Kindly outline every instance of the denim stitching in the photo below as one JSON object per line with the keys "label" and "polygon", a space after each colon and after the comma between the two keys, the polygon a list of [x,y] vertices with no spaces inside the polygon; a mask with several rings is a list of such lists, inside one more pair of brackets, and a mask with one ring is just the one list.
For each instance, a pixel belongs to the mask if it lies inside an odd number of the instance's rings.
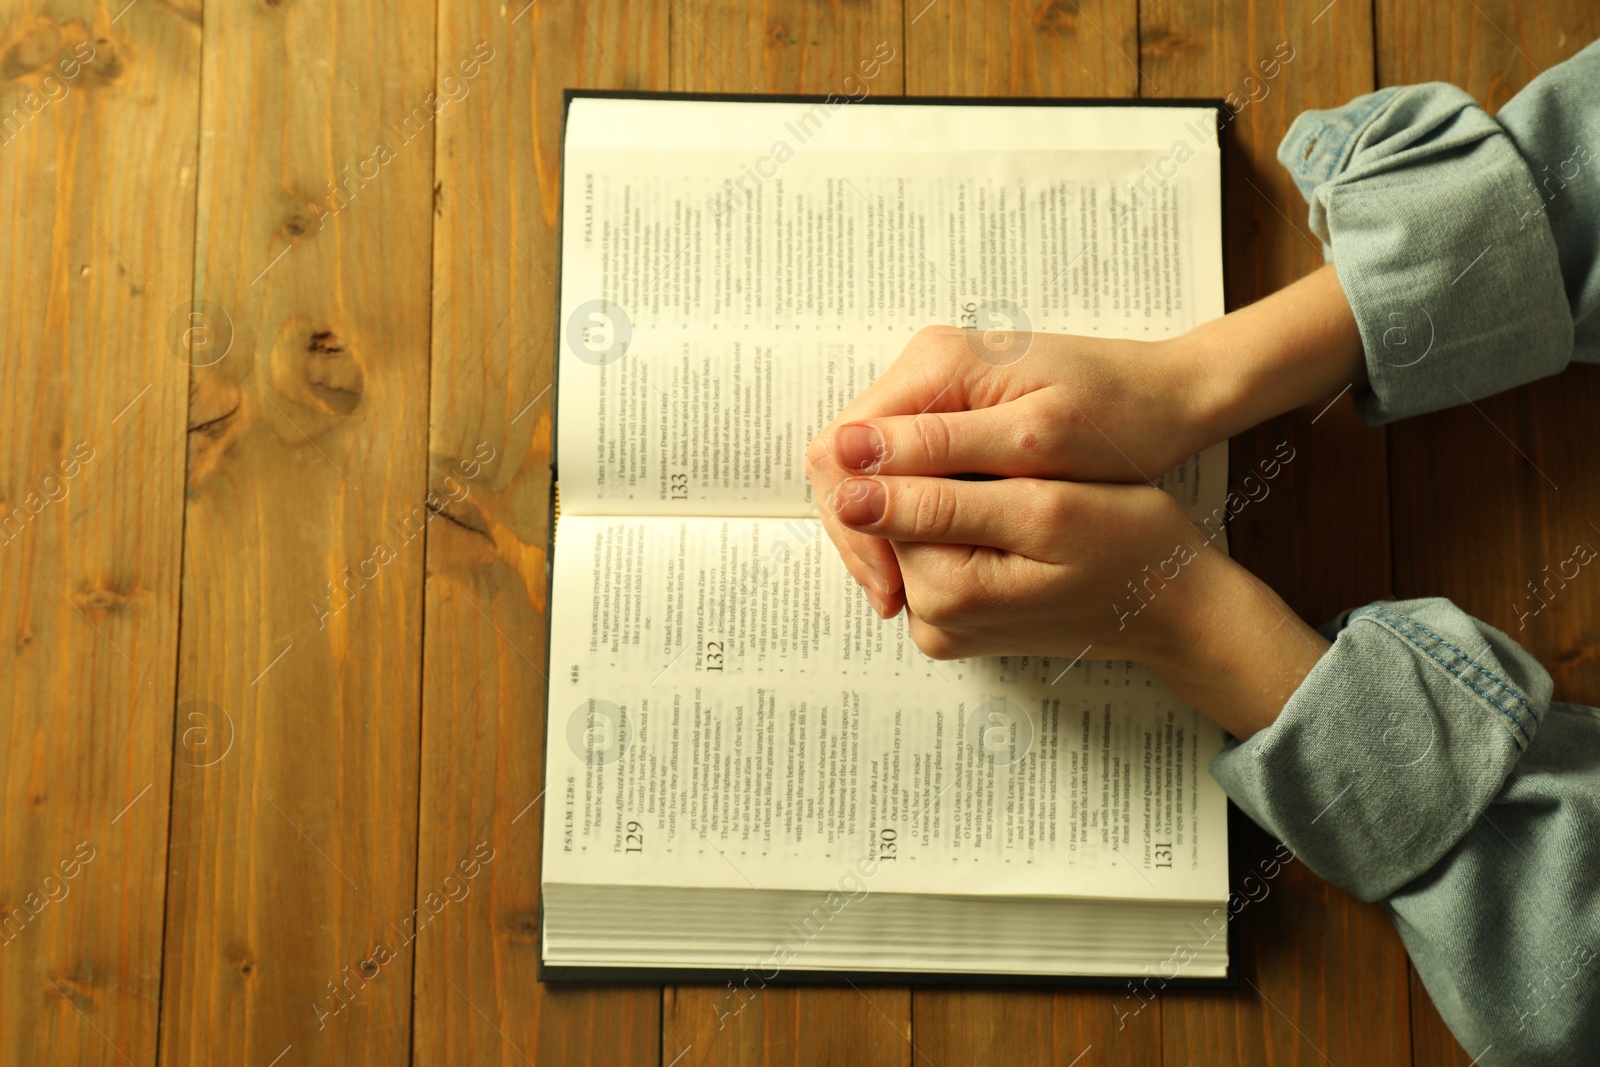
{"label": "denim stitching", "polygon": [[[1526,725],[1526,719],[1538,720],[1538,716],[1516,689],[1474,662],[1460,649],[1416,620],[1378,605],[1357,610],[1350,620],[1365,617],[1389,630],[1421,651],[1484,700],[1516,729],[1514,739],[1523,750],[1531,740],[1531,734]],[[1455,655],[1464,665],[1452,663],[1405,630],[1416,630]],[[1473,670],[1482,675],[1495,692],[1490,692],[1467,675]],[[1383,616],[1381,621],[1373,616]]]}
{"label": "denim stitching", "polygon": [[[1374,607],[1372,612],[1385,614],[1399,620],[1399,626],[1416,629],[1466,662],[1464,667],[1456,668],[1412,638],[1415,644],[1486,700],[1515,725],[1523,738],[1522,747],[1532,740],[1526,725],[1526,719],[1516,714],[1519,709],[1537,724],[1538,716],[1515,688],[1475,662],[1463,651],[1415,619],[1382,607]],[[1466,675],[1473,670],[1483,676],[1494,693],[1487,691]]]}

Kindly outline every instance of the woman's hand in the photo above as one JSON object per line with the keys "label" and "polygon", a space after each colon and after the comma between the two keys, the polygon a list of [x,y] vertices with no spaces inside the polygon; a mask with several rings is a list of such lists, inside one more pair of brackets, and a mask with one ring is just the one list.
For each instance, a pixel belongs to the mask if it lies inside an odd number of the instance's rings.
{"label": "woman's hand", "polygon": [[813,441],[806,461],[824,524],[851,572],[882,615],[891,617],[902,605],[900,568],[887,542],[851,529],[833,516],[831,502],[844,478],[861,474],[930,476],[968,474],[1105,482],[1146,482],[1222,436],[1213,417],[1223,382],[1181,338],[1152,342],[933,327],[918,332],[892,367]]}
{"label": "woman's hand", "polygon": [[1329,644],[1274,594],[1216,548],[1167,493],[1147,486],[1088,484],[1024,478],[977,482],[914,476],[849,477],[840,484],[831,510],[844,529],[894,545],[913,639],[925,654],[935,658],[1012,654],[1135,661],[1153,668],[1179,696],[1241,738],[1270,723]]}
{"label": "woman's hand", "polygon": [[1360,333],[1331,263],[1273,295],[1172,339],[1145,342],[1065,335],[933,327],[917,334],[893,366],[811,442],[806,464],[826,530],[879,613],[889,618],[904,604],[899,564],[889,544],[839,523],[829,506],[842,480],[854,474],[931,476],[975,473],[1106,482],[1147,482],[1192,453],[1278,414],[1367,382]]}
{"label": "woman's hand", "polygon": [[940,659],[1006,654],[1075,658],[1092,644],[1095,659],[1160,659],[1179,628],[1175,620],[1211,571],[1209,563],[1194,576],[1189,569],[1209,554],[1223,558],[1189,522],[1173,497],[1151,487],[1081,483],[1023,478],[976,482],[906,475],[846,478],[834,498],[835,515],[845,529],[891,542],[905,580],[904,593],[912,638],[924,654]]}

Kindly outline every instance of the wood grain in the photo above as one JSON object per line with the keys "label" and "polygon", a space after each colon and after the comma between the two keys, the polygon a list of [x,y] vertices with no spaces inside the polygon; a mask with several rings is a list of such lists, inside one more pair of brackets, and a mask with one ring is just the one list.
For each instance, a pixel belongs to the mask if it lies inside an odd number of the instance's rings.
{"label": "wood grain", "polygon": [[905,987],[875,986],[857,982],[849,985],[808,987],[748,986],[735,991],[719,986],[683,985],[667,987],[662,1004],[662,1064],[670,1066],[676,1056],[682,1065],[697,1064],[732,1067],[743,1064],[893,1064],[909,1067],[930,1062],[912,1031],[909,992]]}
{"label": "wood grain", "polygon": [[[1600,578],[1582,572],[1570,583],[1543,584],[1580,542],[1600,546],[1600,472],[1594,462],[1600,437],[1593,429],[1593,412],[1600,407],[1600,368],[1581,365],[1559,376],[1461,407],[1397,423],[1390,429],[1395,531],[1395,593],[1401,597],[1446,596],[1467,612],[1509,633],[1551,671],[1557,700],[1600,704]],[[1600,12],[1591,4],[1566,1],[1521,6],[1492,0],[1460,8],[1378,1],[1378,64],[1382,85],[1444,80],[1462,86],[1492,113],[1543,70],[1569,57],[1600,34]],[[1413,1040],[1417,1067],[1466,1067],[1483,1049],[1462,1049],[1448,1031],[1413,969],[1411,976]]]}
{"label": "wood grain", "polygon": [[[925,0],[911,0],[907,12],[923,14],[906,29],[907,92],[917,95],[1127,97],[1139,94],[1137,5],[1133,0],[992,4],[969,0],[942,0],[924,9]],[[1067,1064],[1082,1054],[1086,1062],[1130,1065],[1160,1062],[1161,1006],[1118,986],[1106,989],[1040,988],[913,990],[914,1037],[932,1063],[970,1063],[992,1058],[1028,1063],[1046,1055],[1051,1063]]]}
{"label": "wood grain", "polygon": [[922,95],[1128,97],[1140,94],[1136,0],[1007,0],[1003,3],[971,0],[907,0],[907,93]]}
{"label": "wood grain", "polygon": [[12,4],[0,18],[0,209],[7,219],[0,258],[0,630],[0,982],[0,1063],[151,1064],[156,1054],[180,574],[187,365],[169,345],[168,317],[188,304],[194,224],[193,194],[200,46],[198,27],[151,11],[114,21],[96,4],[66,1],[42,13]]}
{"label": "wood grain", "polygon": [[941,1064],[997,1062],[1069,1064],[1144,1065],[1161,1063],[1161,1002],[1150,1002],[1121,987],[1069,989],[973,989],[958,991],[914,989],[915,1041],[930,1063]]}
{"label": "wood grain", "polygon": [[[1145,0],[1140,11],[1141,62],[1163,95],[1222,95],[1232,116],[1226,131],[1228,295],[1231,307],[1249,303],[1321,265],[1320,247],[1305,228],[1305,204],[1276,158],[1277,145],[1295,115],[1306,108],[1336,106],[1373,88],[1370,6],[1352,2],[1276,4],[1242,9],[1186,0]],[[1405,1063],[1410,1054],[1407,1020],[1408,988],[1405,951],[1379,907],[1359,904],[1297,863],[1290,863],[1267,885],[1268,897],[1239,913],[1239,991],[1168,997],[1163,1017],[1166,1062],[1246,1064],[1288,1062]],[[1364,428],[1345,397],[1323,412],[1321,404],[1274,420],[1233,440],[1229,479],[1236,485],[1283,442],[1295,453],[1265,500],[1250,504],[1230,525],[1231,552],[1307,619],[1319,623],[1340,610],[1388,595],[1390,578],[1384,434]],[[1272,842],[1239,818],[1234,861],[1239,870],[1259,872]]]}
{"label": "wood grain", "polygon": [[[441,916],[442,925],[417,942],[415,1064],[603,1063],[656,1064],[660,1051],[660,990],[655,987],[569,988],[538,983],[540,851],[544,810],[543,785],[552,394],[563,87],[667,88],[668,6],[641,2],[517,4],[503,11],[477,4],[442,0],[438,49],[439,91],[466,95],[439,119],[436,164],[429,485],[445,507],[428,528],[418,894],[453,881],[466,896]],[[473,880],[465,880],[459,863],[486,842],[494,860]],[[486,45],[493,59],[473,66]]]}
{"label": "wood grain", "polygon": [[[730,1018],[719,987],[545,987],[534,981],[544,700],[544,586],[562,88],[576,85],[746,92],[834,92],[881,40],[899,49],[873,93],[1244,97],[1281,40],[1297,54],[1229,126],[1227,272],[1231,305],[1253,301],[1322,262],[1274,148],[1294,115],[1389,84],[1448,79],[1494,111],[1531,78],[1600,35],[1600,11],[1582,0],[1433,5],[1419,0],[1085,0],[756,0],[559,0],[391,5],[305,0],[238,5],[200,0],[58,1],[0,14],[0,208],[8,212],[0,284],[0,811],[0,1062],[99,1064],[712,1064],[1211,1063],[1468,1063],[1405,961],[1388,921],[1292,863],[1239,918],[1241,988],[1227,993],[1167,992],[1134,1017],[1116,990],[766,989]],[[1558,698],[1600,704],[1600,580],[1586,571],[1530,616],[1526,585],[1600,532],[1594,422],[1600,368],[1583,367],[1468,407],[1367,431],[1345,399],[1289,415],[1233,442],[1234,481],[1283,441],[1298,457],[1230,529],[1233,551],[1311,620],[1386,595],[1443,595],[1517,637],[1552,670]],[[1273,841],[1234,813],[1236,880],[1271,853]]]}
{"label": "wood grain", "polygon": [[[748,4],[727,0],[675,0],[672,27],[672,89],[682,91],[860,94],[846,86],[845,78],[861,79],[860,64],[871,59],[881,41],[899,50],[902,40],[902,6],[890,0],[864,0],[858,3],[807,4],[798,0],[760,0]],[[873,93],[900,95],[906,91],[904,59],[886,63],[869,84]]]}
{"label": "wood grain", "polygon": [[[672,22],[672,89],[690,91],[859,94],[862,83],[874,94],[899,95],[905,91],[901,4],[886,0],[818,5],[795,0],[764,0],[746,5],[732,0],[674,0]],[[858,989],[768,986],[747,1000],[721,986],[679,986],[666,989],[662,1017],[662,1061],[669,1064],[681,1053],[683,1067],[704,1064],[908,1064],[913,1057],[909,992],[905,988],[862,986]],[[881,41],[895,49],[896,59],[883,65],[870,82],[862,82],[860,64],[872,59]]]}
{"label": "wood grain", "polygon": [[280,5],[208,3],[204,12],[204,62],[194,292],[231,317],[236,336],[226,357],[193,373],[178,701],[209,701],[231,715],[238,739],[225,759],[175,772],[162,1051],[163,1064],[271,1063],[403,1063],[409,1060],[415,893],[423,552],[425,518],[433,119],[434,11],[431,2],[388,8],[335,0],[284,0]]}

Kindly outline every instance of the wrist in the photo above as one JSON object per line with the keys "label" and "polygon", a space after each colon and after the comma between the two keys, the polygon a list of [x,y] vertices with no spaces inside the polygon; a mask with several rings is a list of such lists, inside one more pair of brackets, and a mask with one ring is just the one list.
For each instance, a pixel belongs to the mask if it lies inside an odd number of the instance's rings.
{"label": "wrist", "polygon": [[1197,554],[1152,620],[1139,661],[1150,667],[1178,696],[1242,740],[1271,724],[1331,644],[1296,614],[1271,589],[1215,547],[1196,538]]}
{"label": "wrist", "polygon": [[1174,454],[1167,458],[1174,464],[1213,444],[1227,439],[1242,429],[1239,408],[1249,395],[1235,362],[1230,360],[1223,337],[1213,327],[1223,320],[1215,320],[1175,337],[1156,342],[1158,370],[1152,377],[1168,403],[1162,406]]}
{"label": "wrist", "polygon": [[1263,371],[1258,361],[1252,363],[1235,342],[1235,323],[1226,317],[1197,325],[1175,340],[1186,365],[1185,381],[1189,423],[1206,444],[1226,440],[1272,415],[1262,412],[1258,390]]}
{"label": "wrist", "polygon": [[1276,416],[1366,383],[1366,364],[1358,325],[1331,263],[1261,301],[1199,325],[1174,340],[1186,368],[1193,422],[1210,442],[1226,439]]}

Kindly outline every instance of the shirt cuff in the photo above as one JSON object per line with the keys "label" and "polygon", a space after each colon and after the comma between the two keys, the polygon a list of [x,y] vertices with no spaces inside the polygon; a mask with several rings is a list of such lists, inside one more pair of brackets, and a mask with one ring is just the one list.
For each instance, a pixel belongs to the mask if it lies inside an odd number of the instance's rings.
{"label": "shirt cuff", "polygon": [[1309,223],[1333,262],[1356,317],[1365,350],[1370,386],[1356,394],[1357,407],[1373,425],[1487,396],[1563,369],[1572,357],[1574,326],[1550,224],[1529,191],[1533,186],[1530,170],[1503,128],[1458,87],[1433,83],[1382,90],[1332,110],[1306,112],[1295,119],[1277,154],[1310,204]]}
{"label": "shirt cuff", "polygon": [[1366,901],[1386,897],[1435,865],[1478,820],[1531,740],[1551,699],[1551,680],[1543,668],[1505,634],[1469,616],[1444,599],[1376,603],[1344,615],[1323,630],[1334,641],[1273,723],[1243,743],[1234,741],[1210,764],[1211,773],[1243,811],[1287,844],[1321,876]]}

